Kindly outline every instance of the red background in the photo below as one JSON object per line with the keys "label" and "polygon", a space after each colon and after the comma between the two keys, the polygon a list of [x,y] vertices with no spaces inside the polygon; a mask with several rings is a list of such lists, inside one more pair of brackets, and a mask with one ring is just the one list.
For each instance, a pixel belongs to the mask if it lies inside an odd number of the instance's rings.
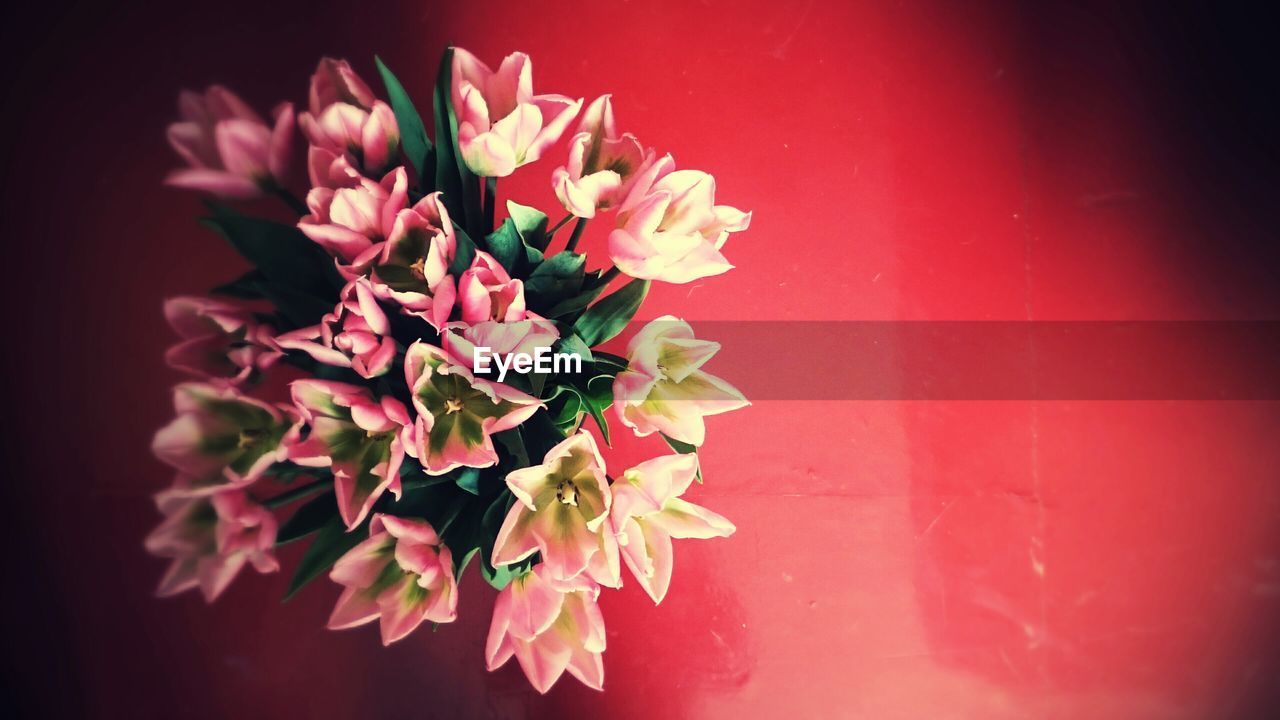
{"label": "red background", "polygon": [[[532,693],[514,665],[486,674],[481,654],[493,593],[470,573],[460,622],[382,649],[374,631],[323,631],[337,589],[322,582],[282,607],[286,574],[241,577],[218,603],[150,596],[164,564],[143,554],[140,539],[158,519],[147,497],[170,477],[148,454],[149,437],[170,415],[161,297],[207,288],[241,267],[232,252],[194,224],[199,199],[159,185],[175,161],[162,140],[178,89],[224,81],[263,109],[283,97],[304,102],[307,77],[321,53],[348,57],[371,80],[374,51],[424,100],[444,42],[461,44],[492,63],[517,48],[533,56],[537,90],[588,97],[611,91],[624,129],[719,179],[719,201],[755,211],[753,226],[726,246],[737,270],[716,280],[656,288],[643,312],[706,320],[995,320],[1276,319],[1271,79],[1255,19],[1155,5],[1148,11],[993,3],[463,2],[455,3],[235,2],[212,5],[86,8],[45,3],[5,19],[4,247],[12,253],[5,361],[6,680],[11,703],[50,715],[552,717],[1220,717],[1257,715],[1276,696],[1280,418],[1275,402],[832,402],[770,400],[711,421],[703,485],[692,496],[737,522],[733,538],[680,544],[671,595],[656,609],[634,585],[602,597],[609,635],[603,695],[565,679],[545,698]],[[550,208],[550,159],[524,171],[520,195]],[[760,362],[790,351],[760,338]],[[649,443],[610,456],[624,464]],[[584,246],[603,246],[598,226]]]}

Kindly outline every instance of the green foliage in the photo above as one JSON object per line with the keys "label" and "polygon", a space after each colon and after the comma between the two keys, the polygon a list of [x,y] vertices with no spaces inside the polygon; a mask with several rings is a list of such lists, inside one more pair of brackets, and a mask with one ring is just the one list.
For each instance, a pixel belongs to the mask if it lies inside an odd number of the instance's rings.
{"label": "green foliage", "polygon": [[529,276],[524,288],[527,306],[537,312],[543,309],[552,307],[564,297],[577,294],[583,283],[585,259],[583,255],[566,251],[555,254],[538,265]]}
{"label": "green foliage", "polygon": [[260,270],[254,269],[231,281],[211,288],[211,293],[246,300],[258,300],[264,297],[261,290],[260,285],[266,282],[266,277]]}
{"label": "green foliage", "polygon": [[[659,433],[668,446],[677,453],[684,454],[696,454],[698,449],[697,446],[674,439],[663,433]],[[701,466],[696,472],[696,479],[700,484],[702,481]]]}
{"label": "green foliage", "polygon": [[339,513],[335,495],[331,491],[315,498],[302,505],[280,527],[277,533],[276,544],[278,546],[293,542],[318,531],[327,523],[337,517]]}
{"label": "green foliage", "polygon": [[314,539],[304,553],[293,575],[283,600],[287,601],[305,586],[330,569],[339,558],[360,542],[368,537],[367,520],[349,533],[340,517],[335,516],[320,527]]}
{"label": "green foliage", "polygon": [[338,291],[343,283],[328,255],[294,226],[246,216],[221,204],[209,203],[211,214],[201,222],[220,234],[256,269],[220,288],[242,297],[255,295],[271,300],[284,320],[282,330],[315,324],[325,314],[333,310]]}
{"label": "green foliage", "polygon": [[509,218],[513,223],[523,242],[527,245],[541,252],[546,250],[549,239],[546,233],[548,222],[548,217],[540,211],[508,200],[507,205]]}
{"label": "green foliage", "polygon": [[636,279],[589,307],[574,324],[574,331],[590,346],[599,345],[616,336],[634,316],[647,294],[650,285],[649,281]]}
{"label": "green foliage", "polygon": [[476,468],[463,468],[458,471],[455,483],[458,487],[473,495],[479,495],[479,489],[480,471]]}
{"label": "green foliage", "polygon": [[450,274],[458,277],[470,267],[475,257],[476,247],[469,235],[461,227],[455,227],[456,249],[455,256],[449,268]]}
{"label": "green foliage", "polygon": [[452,105],[451,87],[453,48],[449,47],[444,52],[437,76],[437,82],[433,98],[436,132],[436,176],[435,189],[442,191],[445,204],[455,222],[460,222],[470,231],[480,236],[483,232],[480,227],[481,222],[479,189],[477,176],[468,169],[459,152],[457,137],[458,127],[456,114]]}
{"label": "green foliage", "polygon": [[585,289],[576,294],[558,301],[544,312],[546,317],[557,320],[563,320],[571,323],[577,320],[578,316],[604,291],[606,285],[598,285],[586,287],[587,283],[583,282]]}
{"label": "green foliage", "polygon": [[430,192],[434,182],[435,152],[418,111],[401,83],[380,58],[375,56],[375,62],[386,88],[391,107],[394,113],[401,138],[401,145],[405,155],[420,179],[423,192]]}

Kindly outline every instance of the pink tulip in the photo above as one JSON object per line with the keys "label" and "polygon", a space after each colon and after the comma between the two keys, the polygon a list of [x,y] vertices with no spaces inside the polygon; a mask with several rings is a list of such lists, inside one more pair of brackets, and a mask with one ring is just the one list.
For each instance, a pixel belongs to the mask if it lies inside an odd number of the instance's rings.
{"label": "pink tulip", "polygon": [[618,547],[611,529],[607,523],[612,497],[605,473],[605,465],[591,434],[581,430],[549,450],[540,464],[516,470],[507,475],[506,482],[517,501],[510,510],[496,538],[492,558],[494,567],[515,564],[537,552],[541,554],[541,566],[546,577],[563,580],[583,575],[602,585],[617,587],[620,583]]}
{"label": "pink tulip", "polygon": [[[308,193],[307,202],[310,213],[299,221],[298,226],[301,231],[337,258],[341,264],[350,264],[367,255],[373,247],[388,239],[396,228],[399,216],[408,206],[408,180],[404,168],[397,168],[377,182],[361,177],[353,179],[351,186],[338,188],[315,187]],[[359,267],[350,271],[359,274]]]}
{"label": "pink tulip", "polygon": [[339,558],[330,573],[330,578],[345,587],[328,621],[328,629],[346,629],[379,620],[382,642],[387,645],[405,637],[425,620],[437,623],[451,622],[456,619],[457,589],[451,552],[443,543],[431,525],[425,521],[375,513],[370,523],[370,537]]}
{"label": "pink tulip", "polygon": [[513,580],[499,595],[496,601],[486,647],[487,669],[492,671],[502,666],[514,655],[526,676],[537,691],[545,694],[566,670],[590,688],[601,690],[603,683],[602,654],[607,646],[603,617],[597,605],[598,587],[582,576],[569,580],[557,580],[544,575],[540,566]]}
{"label": "pink tulip", "polygon": [[366,110],[371,110],[377,100],[370,88],[355,72],[346,60],[324,57],[320,61],[311,79],[309,95],[309,112],[314,116],[319,116],[328,108],[337,103],[345,103]]}
{"label": "pink tulip", "polygon": [[209,192],[227,198],[249,198],[261,195],[265,189],[281,184],[286,174],[293,132],[294,110],[290,103],[282,103],[272,112],[273,126],[268,126],[259,115],[228,89],[214,84],[202,95],[186,90],[179,95],[179,110],[183,120],[169,125],[167,135],[170,145],[189,164],[188,168],[173,171],[165,181],[170,185]]}
{"label": "pink tulip", "polygon": [[284,443],[290,436],[295,421],[292,409],[266,403],[243,395],[232,387],[220,387],[206,383],[188,382],[174,387],[174,404],[178,417],[156,434],[151,448],[158,458],[200,482],[226,481],[235,484],[244,484],[257,478],[274,463],[285,459]]}
{"label": "pink tulip", "polygon": [[387,241],[368,250],[354,261],[353,268],[371,267],[371,281],[377,297],[399,304],[402,313],[422,318],[439,331],[444,328],[455,304],[457,292],[455,278],[448,273],[457,247],[454,227],[438,192],[426,196],[410,208],[398,212]]}
{"label": "pink tulip", "polygon": [[[298,124],[309,143],[308,167],[313,187],[341,187],[347,185],[353,171],[365,176],[380,176],[392,166],[399,150],[400,137],[393,111],[385,102],[373,100],[371,92],[347,67],[345,72],[338,70],[338,81],[331,88],[326,77],[318,83],[313,76],[311,111],[298,115]],[[350,82],[354,78],[358,84]]]}
{"label": "pink tulip", "polygon": [[173,560],[156,592],[164,598],[198,586],[207,602],[213,602],[247,563],[261,573],[274,572],[280,568],[273,552],[277,529],[276,519],[266,508],[256,503],[241,489],[228,486],[192,486],[189,481],[180,480],[178,485],[157,495],[155,502],[166,518],[145,540],[147,552]]}
{"label": "pink tulip", "polygon": [[166,361],[171,367],[213,380],[235,385],[241,384],[271,367],[282,355],[275,343],[273,329],[258,322],[252,312],[232,304],[208,298],[194,297],[177,297],[165,300],[164,313],[170,325],[183,340],[166,351]]}
{"label": "pink tulip", "polygon": [[641,173],[618,210],[617,228],[610,233],[607,244],[610,256],[620,271],[632,277],[676,283],[685,283],[726,272],[733,267],[721,253],[729,233],[744,230],[748,227],[751,215],[728,206],[715,205],[715,182],[713,177],[700,171],[687,170],[675,171],[672,157],[666,156]]}
{"label": "pink tulip", "polygon": [[673,568],[672,538],[698,538],[727,537],[735,531],[734,525],[722,516],[681,498],[696,476],[699,462],[695,453],[657,457],[627,470],[612,486],[613,498],[611,521],[619,543],[622,558],[655,604],[661,602],[668,590]]}
{"label": "pink tulip", "polygon": [[280,348],[304,351],[318,362],[339,367],[348,367],[366,379],[381,376],[389,370],[396,356],[396,342],[391,336],[389,320],[375,298],[374,291],[368,279],[359,277],[346,285],[340,294],[340,301],[333,313],[326,315],[319,324],[280,335],[276,340]]}
{"label": "pink tulip", "polygon": [[642,147],[633,134],[621,134],[617,132],[609,95],[603,95],[588,107],[570,143],[568,164],[553,171],[552,184],[558,198],[567,210],[577,217],[591,218],[599,211],[611,209],[626,197],[635,181],[653,161],[653,152]]}
{"label": "pink tulip", "polygon": [[458,291],[463,323],[478,323],[491,320],[503,322],[512,322],[525,319],[525,302],[522,281],[511,278],[503,267],[488,253],[478,250],[470,268],[463,272],[458,282]]}
{"label": "pink tulip", "polygon": [[508,322],[487,321],[468,326],[465,322],[452,323],[443,336],[441,345],[453,362],[467,368],[475,368],[476,348],[485,347],[490,358],[502,357],[507,362],[509,356],[516,353],[534,355],[538,348],[552,348],[560,334],[552,322],[528,313],[526,319]]}
{"label": "pink tulip", "polygon": [[415,432],[417,444],[412,451],[429,475],[439,475],[458,467],[487,467],[496,464],[498,459],[492,440],[492,434],[513,428],[528,419],[542,405],[537,399],[504,384],[475,378],[469,369],[458,364],[440,348],[418,340],[407,350],[405,358],[406,381],[413,395],[413,403],[418,415]]}
{"label": "pink tulip", "polygon": [[649,323],[635,335],[627,346],[628,368],[617,375],[613,384],[615,412],[621,421],[642,437],[658,431],[677,440],[695,445],[702,445],[705,435],[704,417],[737,409],[749,404],[739,391],[724,381],[701,370],[701,366],[720,349],[718,342],[696,340],[688,324],[671,316],[664,316]]}
{"label": "pink tulip", "polygon": [[496,73],[470,53],[460,48],[453,50],[453,73],[452,102],[458,117],[458,142],[463,159],[472,172],[480,176],[499,177],[510,175],[516,168],[539,159],[544,151],[558,139],[581,108],[582,101],[559,95],[534,95],[532,89],[531,63],[527,55],[515,52],[505,58]]}
{"label": "pink tulip", "polygon": [[389,489],[398,499],[401,493],[399,470],[404,458],[406,445],[413,444],[412,427],[408,411],[400,401],[388,396],[376,399],[364,388],[337,382],[306,379],[291,383],[291,392],[294,403],[310,430],[305,440],[292,441],[287,448],[288,460],[305,467],[330,467],[335,479],[335,492],[340,514],[349,530],[360,524],[383,493]]}

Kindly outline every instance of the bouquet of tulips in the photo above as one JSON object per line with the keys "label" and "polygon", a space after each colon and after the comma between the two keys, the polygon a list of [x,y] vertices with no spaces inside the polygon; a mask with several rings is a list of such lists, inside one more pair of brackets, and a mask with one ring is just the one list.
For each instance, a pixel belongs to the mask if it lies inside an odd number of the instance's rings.
{"label": "bouquet of tulips", "polygon": [[[204,224],[224,237],[253,267],[205,296],[169,299],[164,314],[181,340],[166,353],[169,365],[196,377],[174,387],[175,419],[155,435],[154,451],[178,476],[156,499],[164,520],[146,539],[147,550],[172,561],[158,588],[164,597],[196,587],[212,602],[247,564],[262,573],[277,571],[276,546],[307,541],[288,588],[289,596],[323,574],[343,588],[327,625],[336,630],[378,621],[384,644],[400,640],[422,623],[450,623],[458,612],[458,578],[472,564],[498,592],[485,653],[490,671],[514,656],[535,688],[544,693],[566,670],[591,688],[602,688],[605,632],[596,602],[601,587],[621,587],[623,564],[656,603],[664,599],[672,574],[672,539],[724,537],[735,531],[729,520],[683,498],[701,474],[696,450],[704,442],[704,416],[743,407],[747,402],[733,386],[701,369],[720,347],[669,315],[634,332],[623,356],[598,349],[626,329],[654,281],[685,283],[731,269],[721,251],[729,234],[747,228],[750,214],[714,203],[714,179],[704,172],[680,169],[617,128],[608,94],[583,109],[583,100],[533,92],[531,63],[521,52],[506,57],[496,71],[463,49],[449,48],[443,57],[432,99],[433,132],[395,75],[378,59],[384,100],[344,60],[322,59],[312,79],[305,113],[282,103],[267,120],[223,86],[179,96],[181,120],[169,126],[168,141],[188,165],[170,175],[168,184],[212,194]],[[497,209],[497,181],[554,152],[559,164],[549,179],[567,215],[553,225],[545,213],[512,201]],[[611,475],[592,429],[608,444],[611,418],[637,435],[663,438],[662,455]],[[590,269],[577,247],[586,226],[599,215],[608,228],[608,268]],[[294,213],[287,222],[248,216],[227,203],[275,196]],[[288,189],[295,130],[305,139],[309,189],[303,203]],[[263,379],[282,372],[272,400]],[[565,149],[556,145],[576,121]]]}

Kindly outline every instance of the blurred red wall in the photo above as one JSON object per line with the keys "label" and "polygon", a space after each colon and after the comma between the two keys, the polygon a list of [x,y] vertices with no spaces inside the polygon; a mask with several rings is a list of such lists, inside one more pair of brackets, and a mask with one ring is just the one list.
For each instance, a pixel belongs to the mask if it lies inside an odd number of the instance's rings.
{"label": "blurred red wall", "polygon": [[[1280,408],[1270,402],[766,402],[712,420],[698,500],[735,520],[732,539],[680,544],[671,595],[656,609],[634,585],[601,598],[609,632],[603,695],[566,680],[539,698],[513,666],[486,674],[481,654],[494,592],[470,574],[459,622],[382,649],[374,632],[322,629],[337,590],[320,582],[286,606],[278,603],[288,575],[244,576],[211,608],[193,595],[161,602],[150,595],[164,564],[143,554],[140,541],[157,519],[147,497],[170,479],[148,452],[149,437],[170,415],[161,297],[206,289],[241,267],[231,251],[195,225],[199,199],[159,185],[173,159],[162,138],[178,89],[223,81],[264,109],[282,98],[303,102],[310,70],[321,53],[348,57],[370,78],[375,51],[424,100],[444,43],[459,43],[492,63],[517,48],[532,55],[537,90],[588,97],[611,91],[622,126],[679,161],[717,175],[720,202],[755,211],[752,229],[729,240],[732,274],[690,285],[656,287],[644,311],[696,320],[1276,319],[1274,219],[1250,149],[1258,118],[1230,118],[1185,87],[1235,90],[1229,78],[1200,77],[1197,15],[996,3],[717,2],[227,2],[210,5],[42,5],[5,20],[4,247],[17,251],[5,347],[8,655],[11,701],[46,715],[248,717],[976,717],[1196,718],[1253,715],[1274,697],[1280,573],[1277,532]],[[548,159],[501,188],[551,208]],[[636,442],[614,455],[622,463],[655,446]],[[761,362],[790,350],[761,339]],[[599,227],[584,240],[589,251],[604,247]]]}

